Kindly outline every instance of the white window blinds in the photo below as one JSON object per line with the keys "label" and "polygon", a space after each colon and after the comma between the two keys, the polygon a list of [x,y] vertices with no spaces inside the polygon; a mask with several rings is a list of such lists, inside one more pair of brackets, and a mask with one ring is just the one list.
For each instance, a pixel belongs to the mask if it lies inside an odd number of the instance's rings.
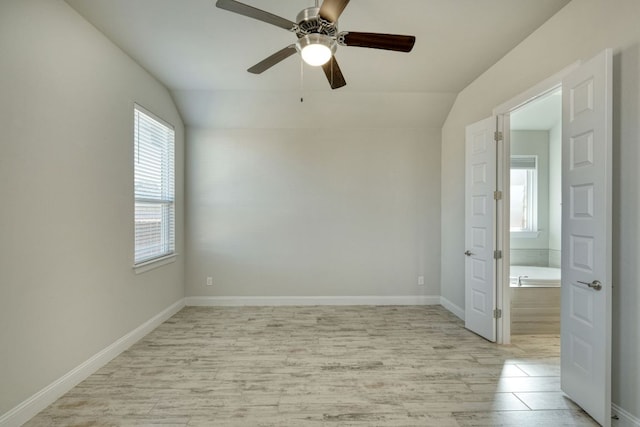
{"label": "white window blinds", "polygon": [[175,215],[174,192],[174,149],[175,133],[173,128],[136,105],[134,109],[134,119],[135,223],[135,264],[137,265],[172,254],[175,250]]}
{"label": "white window blinds", "polygon": [[511,166],[510,164],[511,169],[536,169],[537,156],[515,155],[511,157]]}

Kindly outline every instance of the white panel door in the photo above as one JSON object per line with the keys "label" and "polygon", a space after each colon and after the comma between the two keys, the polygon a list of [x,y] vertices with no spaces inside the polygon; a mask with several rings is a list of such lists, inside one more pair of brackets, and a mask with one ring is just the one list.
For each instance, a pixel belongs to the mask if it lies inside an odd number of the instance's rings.
{"label": "white panel door", "polygon": [[562,230],[561,351],[561,376],[562,390],[603,426],[610,426],[611,407],[610,398],[611,354],[611,304],[612,294],[611,261],[611,150],[612,57],[610,50],[606,50],[563,79],[562,198],[563,211]]}
{"label": "white panel door", "polygon": [[465,327],[492,342],[496,341],[496,320],[493,313],[496,307],[495,266],[494,254],[495,240],[495,209],[494,192],[496,188],[496,144],[494,138],[496,127],[496,118],[492,117],[466,127],[465,209]]}

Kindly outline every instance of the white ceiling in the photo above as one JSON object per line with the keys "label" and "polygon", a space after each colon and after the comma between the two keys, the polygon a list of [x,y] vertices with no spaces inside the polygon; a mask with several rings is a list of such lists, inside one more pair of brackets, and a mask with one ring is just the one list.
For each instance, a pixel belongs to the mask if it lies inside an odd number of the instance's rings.
{"label": "white ceiling", "polygon": [[[247,74],[246,69],[294,41],[295,35],[283,29],[216,8],[214,0],[66,0],[70,5],[170,89],[186,123],[198,127],[242,127],[265,128],[316,127],[327,125],[338,127],[440,127],[459,92],[566,4],[567,0],[352,0],[340,18],[340,30],[409,34],[417,37],[414,50],[409,54],[351,47],[339,47],[336,56],[347,82],[346,87],[332,92],[321,70],[305,66],[301,91],[301,65],[297,56],[293,56],[260,75]],[[248,4],[294,21],[298,11],[315,3],[311,0],[242,0]],[[305,103],[299,102],[303,92]]]}

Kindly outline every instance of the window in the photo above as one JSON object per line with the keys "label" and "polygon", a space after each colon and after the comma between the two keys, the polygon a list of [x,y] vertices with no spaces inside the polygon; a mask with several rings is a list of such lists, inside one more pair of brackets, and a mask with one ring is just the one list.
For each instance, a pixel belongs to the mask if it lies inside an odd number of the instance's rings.
{"label": "window", "polygon": [[515,232],[524,232],[537,233],[537,211],[536,207],[537,203],[537,191],[536,187],[537,177],[537,156],[514,156],[511,157],[510,180],[510,231]]}
{"label": "window", "polygon": [[174,148],[175,134],[174,129],[136,104],[134,110],[134,155],[135,235],[135,262],[136,266],[173,254],[175,250],[175,214],[174,191]]}

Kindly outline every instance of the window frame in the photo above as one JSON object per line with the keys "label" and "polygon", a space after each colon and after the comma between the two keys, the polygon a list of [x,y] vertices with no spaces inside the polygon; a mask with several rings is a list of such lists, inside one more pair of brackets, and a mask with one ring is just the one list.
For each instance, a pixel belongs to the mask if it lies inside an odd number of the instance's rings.
{"label": "window frame", "polygon": [[[133,256],[134,260],[133,267],[137,274],[174,262],[177,256],[176,249],[176,221],[175,184],[175,127],[138,103],[133,104],[133,153],[132,157],[134,194],[134,221]],[[139,180],[136,164],[140,159],[140,155],[139,122],[140,116],[151,123],[155,122],[163,133],[168,134],[168,139],[159,142],[167,145],[162,147],[162,159],[160,167],[166,170],[161,170],[159,179],[154,183],[160,186],[161,195],[157,197],[147,195],[141,196],[137,187]],[[161,241],[161,250],[146,257],[140,257],[138,253],[140,248],[137,224],[140,220],[138,207],[143,204],[149,206],[160,206],[162,211],[160,215],[160,230],[157,234]],[[167,213],[163,212],[167,207]],[[165,155],[169,159],[164,159]]]}
{"label": "window frame", "polygon": [[[514,170],[526,170],[526,199],[527,204],[525,213],[530,220],[528,222],[529,228],[514,229],[510,226],[510,233],[514,233],[514,237],[525,238],[537,238],[539,234],[538,225],[538,169],[539,161],[537,155],[526,154],[526,155],[511,155],[512,163],[514,158],[523,160],[528,159],[533,162],[534,167],[510,167],[510,173]],[[510,204],[513,204],[513,198],[510,196]],[[509,192],[512,192],[511,187]]]}

